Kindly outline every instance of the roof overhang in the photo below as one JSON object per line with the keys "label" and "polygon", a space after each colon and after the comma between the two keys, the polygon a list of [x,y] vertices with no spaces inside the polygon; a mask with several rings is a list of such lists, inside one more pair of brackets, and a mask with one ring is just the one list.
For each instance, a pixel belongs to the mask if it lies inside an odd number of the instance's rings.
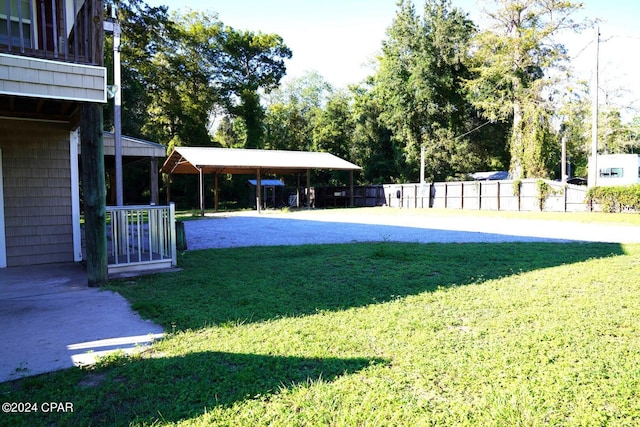
{"label": "roof overhang", "polygon": [[317,152],[246,149],[234,149],[210,147],[176,147],[162,166],[162,172],[169,174],[197,174],[201,172],[208,174],[254,174],[258,171],[263,174],[286,174],[301,173],[311,169],[338,170],[362,170],[359,166],[342,159],[329,153]]}

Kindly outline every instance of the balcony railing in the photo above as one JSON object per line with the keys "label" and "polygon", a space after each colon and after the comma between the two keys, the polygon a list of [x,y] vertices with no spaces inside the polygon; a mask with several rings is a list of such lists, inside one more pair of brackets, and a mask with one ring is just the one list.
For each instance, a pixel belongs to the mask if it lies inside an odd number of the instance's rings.
{"label": "balcony railing", "polygon": [[174,204],[167,206],[136,206],[106,207],[108,258],[109,273],[155,269],[169,268],[176,265],[177,258],[176,247],[175,212]]}
{"label": "balcony railing", "polygon": [[0,53],[6,53],[30,56],[46,59],[85,64],[94,64],[92,48],[101,44],[101,40],[92,40],[92,37],[102,37],[102,29],[94,32],[93,11],[89,9],[93,6],[102,8],[102,1],[76,0],[0,0]]}

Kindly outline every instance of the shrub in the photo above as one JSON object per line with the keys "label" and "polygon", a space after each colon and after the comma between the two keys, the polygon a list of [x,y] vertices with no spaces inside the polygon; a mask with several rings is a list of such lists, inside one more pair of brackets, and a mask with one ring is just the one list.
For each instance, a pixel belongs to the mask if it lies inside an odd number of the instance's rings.
{"label": "shrub", "polygon": [[588,203],[595,203],[601,206],[604,212],[620,212],[630,210],[640,212],[640,184],[625,186],[597,187],[593,187],[588,190],[587,195],[587,199]]}

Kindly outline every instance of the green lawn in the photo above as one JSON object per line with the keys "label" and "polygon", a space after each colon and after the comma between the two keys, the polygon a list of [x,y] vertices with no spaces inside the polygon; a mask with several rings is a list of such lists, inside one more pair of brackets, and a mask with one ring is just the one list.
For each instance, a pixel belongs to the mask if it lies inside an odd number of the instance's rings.
{"label": "green lawn", "polygon": [[93,369],[75,369],[0,385],[1,401],[73,401],[74,414],[1,414],[1,425],[225,425],[443,426],[640,425],[640,245],[524,243],[494,244],[410,244],[382,243],[212,250],[188,252],[179,258],[180,272],[114,282],[110,286],[127,297],[138,312],[164,325],[170,335],[137,358],[111,357]]}

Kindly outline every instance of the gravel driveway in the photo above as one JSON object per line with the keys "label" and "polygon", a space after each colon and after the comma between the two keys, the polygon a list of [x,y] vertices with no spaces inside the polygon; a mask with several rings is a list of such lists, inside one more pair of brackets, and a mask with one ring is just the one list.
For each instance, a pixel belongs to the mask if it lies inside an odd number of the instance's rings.
{"label": "gravel driveway", "polygon": [[379,208],[372,212],[364,208],[361,212],[347,211],[302,211],[286,213],[265,213],[247,212],[215,214],[200,220],[184,222],[188,249],[197,249],[254,246],[318,244],[383,241],[410,242],[464,243],[469,242],[522,242],[545,241],[565,242],[572,241],[588,241],[622,243],[640,243],[640,227],[632,226],[541,220],[535,220],[465,216],[421,215],[390,209],[388,213],[382,212]]}

